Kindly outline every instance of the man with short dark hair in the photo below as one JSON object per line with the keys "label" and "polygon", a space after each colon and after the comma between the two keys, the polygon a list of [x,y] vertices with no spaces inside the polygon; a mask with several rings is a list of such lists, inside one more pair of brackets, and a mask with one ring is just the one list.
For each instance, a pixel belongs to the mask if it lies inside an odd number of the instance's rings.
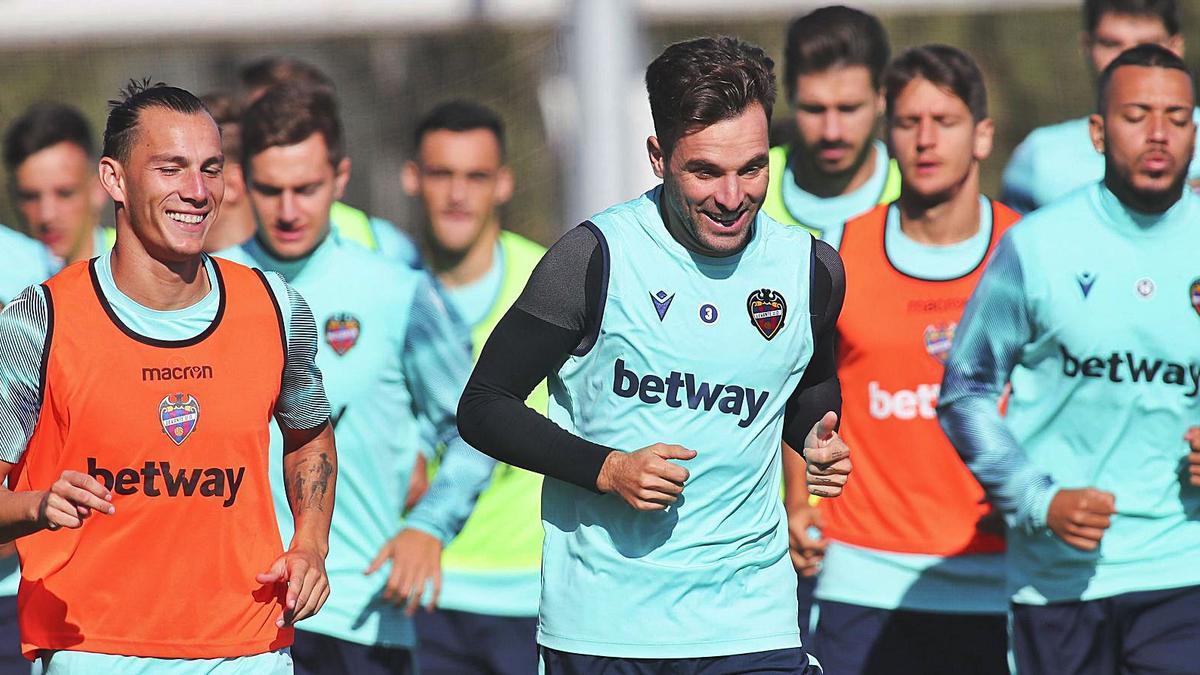
{"label": "man with short dark hair", "polygon": [[[1003,177],[1002,200],[1021,212],[1031,211],[1086,185],[1100,180],[1104,174],[1104,160],[1092,146],[1088,134],[1089,118],[1085,116],[1034,130],[1014,151]],[[1084,0],[1082,9],[1083,25],[1080,41],[1090,71],[1097,76],[1123,51],[1141,44],[1157,44],[1183,57],[1184,51],[1181,11],[1179,0]],[[1194,189],[1200,184],[1200,161],[1192,161],[1188,174]],[[1200,109],[1194,116],[1200,122]]]}
{"label": "man with short dark hair", "polygon": [[[329,209],[330,224],[342,237],[411,267],[419,268],[421,264],[420,251],[407,234],[394,224],[341,202],[339,196]],[[329,76],[312,64],[292,57],[270,57],[245,65],[240,72],[247,105],[251,104],[273,87],[287,84],[323,90],[336,98],[334,82]],[[350,164],[347,158],[346,173],[348,178]]]}
{"label": "man with short dark hair", "polygon": [[[931,45],[908,50],[894,61],[885,75],[887,108],[886,138],[904,179],[900,198],[849,222],[839,251],[847,270],[846,302],[838,322],[839,378],[844,388],[843,433],[855,450],[855,490],[819,505],[826,548],[816,591],[820,612],[811,645],[831,674],[1008,674],[1003,539],[981,488],[940,430],[934,412],[943,364],[962,311],[995,244],[1018,217],[1011,209],[980,194],[980,165],[991,153],[993,133],[983,76],[970,56],[950,46]],[[897,462],[897,447],[920,461]]]}
{"label": "man with short dark hair", "polygon": [[789,105],[793,108],[797,134],[794,143],[771,148],[770,185],[763,209],[780,223],[801,225],[837,248],[846,221],[898,196],[900,185],[898,169],[890,159],[885,145],[875,138],[876,127],[884,112],[882,76],[891,55],[886,31],[875,16],[856,9],[838,5],[819,8],[792,21],[786,33],[783,82]]}
{"label": "man with short dark hair", "polygon": [[[440,588],[440,558],[443,548],[462,527],[496,463],[465,444],[457,434],[454,409],[470,371],[470,346],[425,272],[402,266],[344,239],[328,222],[329,205],[339,196],[348,174],[336,104],[328,90],[286,85],[271,88],[243,116],[243,149],[251,199],[260,224],[259,236],[221,254],[260,268],[279,272],[307,297],[324,335],[315,358],[325,377],[339,444],[340,472],[330,551],[331,596],[322,614],[300,626],[292,650],[298,673],[317,675],[407,675],[416,672],[414,626],[405,612],[414,613],[430,585],[429,608],[437,604]],[[434,440],[445,446],[440,470],[424,498],[403,518],[406,492],[425,428],[433,430]],[[275,483],[275,501],[282,528],[290,526],[285,485]]]}
{"label": "man with short dark hair", "polygon": [[10,177],[10,188],[25,227],[29,234],[42,242],[64,265],[94,257],[112,246],[113,232],[100,227],[100,212],[108,198],[99,181],[95,166],[95,148],[90,127],[81,112],[71,106],[51,103],[32,106],[9,126],[4,136],[4,162]]}
{"label": "man with short dark hair", "polygon": [[[477,357],[490,333],[518,296],[546,249],[502,227],[500,210],[513,194],[513,176],[505,161],[504,123],[494,110],[472,101],[451,101],[436,106],[417,123],[414,158],[405,164],[402,180],[406,193],[420,200],[424,217],[421,228],[426,265],[439,281],[443,296],[470,332],[473,352]],[[443,582],[438,609],[416,616],[421,671],[427,675],[523,675],[537,670],[536,623],[540,590],[542,531],[539,515],[541,476],[517,467],[499,464],[461,532],[442,554]],[[546,414],[547,391],[541,383],[525,402],[540,413]]]}
{"label": "man with short dark hair", "polygon": [[[133,83],[109,113],[100,168],[100,180],[115,203],[117,240],[111,253],[70,265],[43,285],[29,287],[0,314],[0,467],[13,488],[0,490],[0,540],[16,539],[22,574],[20,613],[22,649],[28,659],[40,658],[47,675],[86,673],[291,673],[292,624],[319,611],[329,590],[324,566],[337,465],[328,404],[315,363],[315,329],[306,302],[280,278],[202,254],[203,239],[222,201],[220,132],[198,98],[180,88]],[[283,430],[282,465],[296,527],[286,551],[281,542],[271,501],[267,421],[274,416]]]}
{"label": "man with short dark hair", "polygon": [[[849,471],[849,451],[834,432],[840,400],[831,338],[845,288],[837,253],[802,229],[782,225],[759,211],[767,189],[768,121],[774,98],[773,64],[758,47],[728,37],[698,39],[669,46],[647,69],[646,82],[656,133],[646,141],[651,166],[664,183],[638,198],[610,208],[565,235],[540,262],[521,296],[491,334],[460,405],[459,425],[466,439],[502,461],[546,475],[541,509],[546,532],[538,639],[545,673],[612,672],[819,672],[800,646],[786,519],[779,495],[781,440],[808,454],[811,490],[826,496],[838,495]],[[550,421],[524,405],[535,384],[549,377]]]}
{"label": "man with short dark hair", "polygon": [[249,201],[242,162],[241,141],[241,123],[242,107],[232,95],[221,93],[211,93],[201,98],[221,130],[222,150],[225,157],[224,171],[225,190],[221,210],[205,239],[205,252],[214,252],[240,244],[253,236],[256,228],[253,211]]}
{"label": "man with short dark hair", "polygon": [[[1200,416],[1200,341],[1200,283],[1193,253],[1200,248],[1200,197],[1183,188],[1196,137],[1193,77],[1179,56],[1159,45],[1142,45],[1122,53],[1101,73],[1097,111],[1089,120],[1094,148],[1106,158],[1104,179],[1035,212],[1011,229],[999,244],[959,324],[941,390],[938,421],[1006,521],[1012,645],[1017,669],[1022,675],[1106,673],[1188,673],[1196,670],[1195,647],[1200,636],[1200,520],[1200,492],[1188,477],[1189,453],[1183,435]],[[1003,419],[997,405],[1008,381],[1013,385]]]}

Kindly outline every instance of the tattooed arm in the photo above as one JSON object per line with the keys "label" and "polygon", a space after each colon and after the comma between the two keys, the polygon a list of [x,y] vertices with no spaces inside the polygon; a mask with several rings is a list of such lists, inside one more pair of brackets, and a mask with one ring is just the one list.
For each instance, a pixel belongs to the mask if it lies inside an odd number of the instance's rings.
{"label": "tattooed arm", "polygon": [[316,365],[317,333],[312,314],[302,297],[276,275],[269,273],[268,277],[280,306],[289,308],[284,315],[287,350],[281,388],[275,414],[283,439],[284,485],[294,520],[295,533],[286,552],[275,561],[267,572],[257,575],[261,584],[287,584],[285,612],[278,625],[292,624],[316,613],[329,595],[325,563],[334,504],[337,461],[329,404],[324,391],[321,374]]}
{"label": "tattooed arm", "polygon": [[294,518],[295,532],[288,550],[272,565],[269,571],[258,576],[259,583],[287,583],[288,589],[284,616],[279,625],[292,624],[318,612],[330,593],[325,566],[331,520],[333,512],[337,463],[332,426],[327,423],[314,430],[298,431],[281,427],[284,439],[284,470],[287,497]]}

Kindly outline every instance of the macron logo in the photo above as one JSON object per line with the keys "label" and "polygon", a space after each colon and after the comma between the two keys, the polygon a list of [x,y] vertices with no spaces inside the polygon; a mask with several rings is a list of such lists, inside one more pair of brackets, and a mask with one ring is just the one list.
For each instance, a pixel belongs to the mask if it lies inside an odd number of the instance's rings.
{"label": "macron logo", "polygon": [[739,418],[738,427],[747,428],[752,424],[763,408],[769,396],[769,392],[759,392],[752,388],[731,384],[712,384],[697,380],[696,374],[671,371],[665,378],[649,374],[640,377],[634,372],[626,368],[624,359],[617,359],[614,367],[613,392],[624,398],[637,398],[643,403],[652,405],[662,403],[672,408],[679,408],[685,405],[692,410],[712,411],[714,407],[721,413],[733,415]]}

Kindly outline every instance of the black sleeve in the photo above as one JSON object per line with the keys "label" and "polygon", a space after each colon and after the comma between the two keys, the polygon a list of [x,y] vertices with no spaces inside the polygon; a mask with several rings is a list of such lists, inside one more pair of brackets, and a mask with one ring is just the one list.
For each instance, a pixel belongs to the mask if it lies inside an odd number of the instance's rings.
{"label": "black sleeve", "polygon": [[468,382],[459,405],[457,418],[462,439],[497,460],[595,491],[600,468],[612,449],[583,439],[568,432],[524,404],[535,386],[562,365],[568,355],[586,353],[596,341],[607,281],[606,251],[595,233],[586,224],[570,231],[549,250],[534,270],[522,294],[492,332]]}
{"label": "black sleeve", "polygon": [[812,316],[812,330],[814,342],[813,354],[796,390],[789,399],[786,409],[783,439],[794,449],[803,453],[804,440],[808,433],[827,411],[833,411],[840,416],[842,403],[840,383],[837,376],[836,347],[836,325],[845,297],[845,271],[839,255],[828,243],[816,239],[812,248],[810,309]]}

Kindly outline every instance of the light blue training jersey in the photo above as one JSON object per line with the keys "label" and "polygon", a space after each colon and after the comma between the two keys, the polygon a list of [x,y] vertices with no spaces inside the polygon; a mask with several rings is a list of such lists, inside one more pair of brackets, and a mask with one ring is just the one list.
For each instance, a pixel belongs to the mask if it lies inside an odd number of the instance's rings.
{"label": "light blue training jersey", "polygon": [[760,212],[745,250],[724,259],[692,254],[670,236],[659,213],[662,186],[595,216],[590,225],[607,254],[608,279],[597,340],[588,352],[573,354],[549,379],[551,419],[576,436],[623,451],[634,451],[658,442],[682,445],[699,453],[694,459],[678,462],[691,472],[680,501],[665,511],[636,511],[615,494],[600,494],[546,477],[542,498],[545,535],[539,644],[572,653],[635,658],[697,658],[798,647],[796,576],[789,557],[786,515],[779,494],[784,408],[809,363],[813,346],[809,305],[812,237],[803,229],[782,225]]}
{"label": "light blue training jersey", "polygon": [[[1188,484],[1184,432],[1200,420],[1200,269],[1194,256],[1200,248],[1200,198],[1188,191],[1169,211],[1159,215],[1136,214],[1098,182],[1042,209],[1020,221],[1001,241],[962,318],[945,372],[939,407],[941,425],[1008,522],[1009,588],[1015,603],[1034,604],[1097,599],[1127,593],[1200,584],[1200,489]],[[1096,552],[1077,551],[1052,534],[1046,525],[1048,505],[1058,489],[1090,486],[1115,493],[1116,513]],[[1011,375],[1012,392],[1006,417],[1000,418],[996,403]]]}
{"label": "light blue training jersey", "polygon": [[[20,304],[12,303],[0,316],[0,406],[0,460],[16,464],[20,460],[40,414],[41,356],[46,337],[46,302],[41,286],[30,286],[19,295]],[[329,407],[322,389],[321,374],[315,369],[316,337],[312,316],[304,299],[277,274],[265,275],[283,316],[288,358],[276,413],[296,429],[316,428],[329,417]],[[80,652],[57,652],[46,675],[90,675],[101,672],[116,675],[175,673],[182,675],[231,675],[290,672],[291,656],[285,650],[252,656],[223,659],[165,659]],[[171,311],[150,310],[134,301],[118,289],[112,275],[111,253],[105,253],[96,259],[97,280],[102,293],[121,322],[141,335],[160,340],[174,341],[191,339],[208,329],[215,317],[221,300],[216,283],[200,301],[190,307]],[[216,279],[212,261],[206,259],[205,271],[209,279]],[[281,460],[272,456],[273,470],[281,471]]]}
{"label": "light blue training jersey", "polygon": [[[1003,174],[1002,201],[1016,210],[1025,213],[1045,205],[1085,185],[1099,181],[1105,176],[1104,156],[1095,150],[1090,137],[1088,118],[1083,117],[1035,129],[1015,150]],[[1192,182],[1200,179],[1200,142],[1195,149],[1188,176]],[[1200,125],[1200,107],[1194,113],[1195,121]]]}
{"label": "light blue training jersey", "polygon": [[[298,624],[298,628],[361,644],[411,648],[415,645],[415,630],[403,610],[381,599],[390,564],[368,577],[364,573],[380,550],[404,527],[419,529],[446,543],[459,532],[496,463],[467,445],[457,436],[456,406],[471,369],[470,336],[452,320],[427,273],[399,265],[332,232],[310,255],[299,261],[278,261],[255,239],[216,255],[284,274],[309,301],[322,336],[317,355],[333,413],[339,461],[336,499],[327,564],[332,594],[319,614]],[[446,447],[441,468],[427,494],[404,520],[404,502],[420,439],[418,419],[426,420]],[[273,484],[282,537],[287,541],[292,532],[292,519],[283,482]],[[272,431],[273,446],[282,442],[277,430]]]}
{"label": "light blue training jersey", "polygon": [[820,230],[820,238],[838,249],[846,221],[869,211],[878,204],[887,182],[891,161],[885,144],[878,140],[874,140],[875,159],[873,171],[867,181],[857,189],[846,194],[833,197],[819,197],[804,190],[797,185],[790,163],[785,165],[782,182],[782,198],[789,212],[798,216],[805,225]]}
{"label": "light blue training jersey", "polygon": [[[1005,555],[1001,553],[943,556],[894,552],[829,541],[814,595],[819,599],[882,609],[945,613],[1000,614],[1007,612],[1008,598],[1005,589]],[[902,231],[898,206],[889,207],[885,228],[884,245],[888,260],[902,273],[915,278],[930,280],[930,295],[938,293],[937,281],[963,277],[983,263],[992,237],[993,217],[990,199],[980,196],[980,229],[972,237],[952,245],[936,246],[914,241]],[[889,448],[874,448],[872,452],[890,452]],[[856,283],[849,274],[847,284]]]}

